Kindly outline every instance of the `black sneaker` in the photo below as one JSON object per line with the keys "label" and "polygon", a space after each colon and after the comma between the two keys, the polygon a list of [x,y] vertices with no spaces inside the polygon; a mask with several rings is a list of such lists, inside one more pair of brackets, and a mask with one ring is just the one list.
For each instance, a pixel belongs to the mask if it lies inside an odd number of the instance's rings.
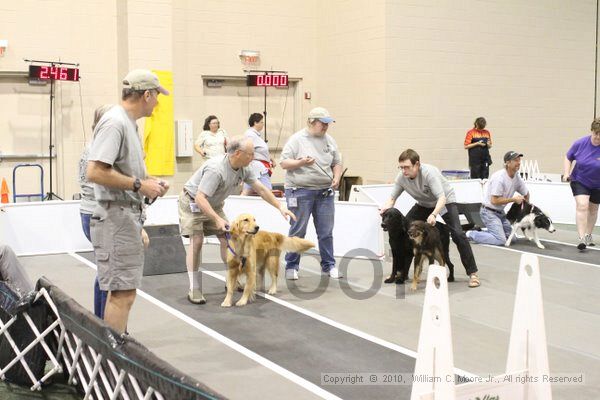
{"label": "black sneaker", "polygon": [[579,238],[579,244],[577,245],[577,249],[581,251],[586,249],[586,243],[584,238]]}

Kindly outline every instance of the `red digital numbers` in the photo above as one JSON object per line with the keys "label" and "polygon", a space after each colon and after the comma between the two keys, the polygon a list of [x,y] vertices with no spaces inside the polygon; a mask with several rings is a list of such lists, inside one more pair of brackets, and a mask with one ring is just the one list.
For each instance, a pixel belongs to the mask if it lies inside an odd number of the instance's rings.
{"label": "red digital numbers", "polygon": [[53,66],[49,66],[29,65],[29,77],[33,79],[44,80],[72,81],[79,81],[80,77],[78,68],[73,68]]}
{"label": "red digital numbers", "polygon": [[50,67],[46,66],[42,66],[40,70],[39,78],[42,79],[49,79],[48,71]]}
{"label": "red digital numbers", "polygon": [[265,74],[267,75],[260,75],[250,76],[248,81],[250,86],[269,87],[282,87],[288,86],[288,75],[274,75],[276,74],[271,75]]}

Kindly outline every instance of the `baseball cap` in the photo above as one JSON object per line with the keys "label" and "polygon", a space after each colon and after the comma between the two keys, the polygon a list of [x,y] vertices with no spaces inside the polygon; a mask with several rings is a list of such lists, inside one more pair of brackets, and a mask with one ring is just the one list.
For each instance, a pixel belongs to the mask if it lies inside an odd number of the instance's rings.
{"label": "baseball cap", "polygon": [[312,109],[309,113],[308,118],[311,119],[317,119],[323,123],[328,123],[335,122],[335,120],[329,113],[325,108],[319,107],[317,107]]}
{"label": "baseball cap", "polygon": [[158,78],[155,74],[148,70],[140,69],[130,71],[123,80],[123,86],[126,88],[130,88],[133,90],[139,91],[156,89],[157,90],[164,95],[169,95],[169,91],[161,86]]}
{"label": "baseball cap", "polygon": [[504,162],[507,162],[515,159],[519,157],[523,157],[523,154],[513,151],[508,151],[504,156]]}

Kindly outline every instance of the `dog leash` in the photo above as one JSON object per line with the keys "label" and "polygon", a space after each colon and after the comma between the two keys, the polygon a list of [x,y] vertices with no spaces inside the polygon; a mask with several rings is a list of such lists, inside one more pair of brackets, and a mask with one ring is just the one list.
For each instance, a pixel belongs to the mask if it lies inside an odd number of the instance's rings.
{"label": "dog leash", "polygon": [[229,226],[227,225],[224,227],[228,230],[225,233],[226,243],[227,241],[227,247],[228,249],[235,258],[240,258],[241,262],[241,268],[243,269],[245,265],[247,259],[248,258],[244,256],[240,257],[238,255],[233,248],[230,243],[231,237],[231,235],[229,231]]}

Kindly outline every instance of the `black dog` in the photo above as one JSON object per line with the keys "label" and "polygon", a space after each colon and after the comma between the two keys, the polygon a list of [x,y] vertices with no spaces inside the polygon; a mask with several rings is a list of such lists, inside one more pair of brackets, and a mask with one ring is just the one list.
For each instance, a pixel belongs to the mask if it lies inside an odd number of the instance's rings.
{"label": "black dog", "polygon": [[[389,236],[389,242],[392,252],[393,261],[392,274],[383,282],[402,284],[407,280],[410,267],[414,256],[413,249],[413,245],[408,235],[408,230],[411,222],[398,210],[392,207],[384,212],[382,216],[382,225],[383,230],[388,232]],[[450,260],[449,255],[449,245],[450,241],[449,228],[444,224],[437,222],[436,227],[440,234],[444,258],[446,261],[449,271],[448,282],[454,282],[454,266]]]}
{"label": "black dog", "polygon": [[506,247],[510,246],[512,239],[520,228],[526,237],[526,238],[535,243],[539,249],[543,249],[545,248],[540,241],[537,233],[537,229],[544,229],[552,233],[556,231],[550,218],[538,207],[524,200],[521,204],[513,203],[506,216],[512,227],[512,231],[505,244]]}

